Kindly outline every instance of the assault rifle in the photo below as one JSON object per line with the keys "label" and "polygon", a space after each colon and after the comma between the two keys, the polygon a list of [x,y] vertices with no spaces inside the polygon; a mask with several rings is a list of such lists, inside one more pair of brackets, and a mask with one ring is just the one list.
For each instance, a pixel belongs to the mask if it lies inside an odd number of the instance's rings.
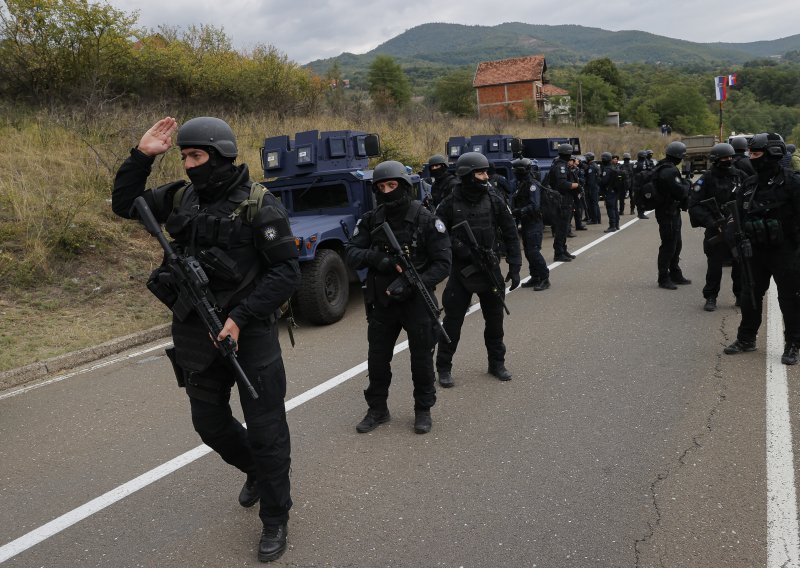
{"label": "assault rifle", "polygon": [[410,284],[413,285],[423,299],[428,312],[435,322],[443,339],[448,343],[452,342],[438,318],[441,311],[436,305],[429,292],[422,281],[420,276],[407,253],[401,247],[388,223],[384,222],[372,231],[372,235],[382,231],[386,237],[403,270],[403,274]]}
{"label": "assault rifle", "polygon": [[734,255],[741,264],[742,283],[742,292],[746,289],[749,293],[749,297],[753,308],[757,309],[757,304],[754,291],[754,280],[752,271],[751,260],[753,253],[752,244],[744,230],[736,200],[733,200],[725,204],[726,209],[732,216],[734,232],[734,240],[735,246]]}
{"label": "assault rifle", "polygon": [[[712,197],[707,199],[699,201],[698,204],[703,205],[711,214],[718,227],[720,227],[724,224],[726,217],[720,209],[719,205],[716,198]],[[714,246],[724,240],[724,235],[720,232],[719,234],[714,236],[709,239],[708,244]]]}
{"label": "assault rifle", "polygon": [[209,299],[210,292],[208,288],[209,282],[208,277],[197,259],[191,256],[182,257],[178,256],[162,232],[161,228],[144,199],[141,195],[133,203],[140,219],[147,231],[157,239],[165,254],[165,266],[169,271],[179,292],[179,301],[186,301],[200,318],[207,330],[214,344],[219,350],[221,354],[231,365],[237,378],[248,391],[253,399],[258,399],[258,394],[242,369],[236,355],[236,343],[230,335],[220,342],[217,338],[223,327],[217,315],[217,311]]}
{"label": "assault rifle", "polygon": [[457,228],[462,228],[466,234],[472,254],[472,258],[479,271],[483,273],[489,280],[491,288],[491,292],[498,297],[506,313],[510,316],[510,312],[504,301],[504,295],[505,289],[502,281],[497,278],[496,269],[499,265],[499,261],[496,255],[492,250],[480,247],[468,222],[465,220],[453,226],[451,231],[455,232]]}

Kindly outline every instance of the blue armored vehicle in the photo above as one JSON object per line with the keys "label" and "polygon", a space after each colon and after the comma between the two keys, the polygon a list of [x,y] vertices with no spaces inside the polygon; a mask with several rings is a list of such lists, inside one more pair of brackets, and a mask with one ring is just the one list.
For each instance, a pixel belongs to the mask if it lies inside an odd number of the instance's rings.
{"label": "blue armored vehicle", "polygon": [[[521,139],[505,134],[496,135],[475,135],[468,137],[458,136],[450,137],[445,148],[447,158],[452,166],[461,154],[468,152],[478,152],[484,154],[498,173],[506,178],[513,188],[515,184],[515,176],[511,163],[514,159],[524,157],[534,160],[538,163],[542,179],[545,179],[553,160],[558,156],[558,146],[565,143],[573,144],[575,154],[581,154],[579,138],[556,137],[529,139]],[[426,170],[423,175],[428,175]]]}
{"label": "blue armored vehicle", "polygon": [[[372,184],[372,170],[368,169],[369,158],[380,155],[380,142],[377,135],[353,130],[319,132],[314,130],[296,133],[294,140],[285,135],[266,138],[261,153],[266,187],[278,198],[287,210],[300,255],[299,259],[302,272],[302,285],[295,298],[296,305],[306,320],[314,324],[330,324],[342,318],[348,304],[350,283],[360,280],[359,275],[347,268],[343,259],[344,245],[361,215],[375,206]],[[412,175],[415,189],[420,192],[419,176]]]}

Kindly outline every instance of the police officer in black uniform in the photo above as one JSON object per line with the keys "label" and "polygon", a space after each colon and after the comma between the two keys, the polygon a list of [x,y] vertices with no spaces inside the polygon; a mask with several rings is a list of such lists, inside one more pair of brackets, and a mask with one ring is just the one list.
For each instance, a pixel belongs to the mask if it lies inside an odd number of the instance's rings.
{"label": "police officer in black uniform", "polygon": [[[442,301],[445,312],[443,326],[451,340],[449,344],[440,338],[436,359],[436,367],[442,387],[453,387],[452,360],[460,339],[462,325],[473,294],[477,292],[485,323],[484,337],[488,358],[488,372],[502,381],[510,380],[513,375],[505,368],[505,352],[503,324],[504,313],[501,300],[504,289],[492,290],[489,278],[476,267],[472,250],[463,228],[454,229],[455,225],[467,220],[479,247],[486,251],[490,251],[496,256],[500,247],[497,237],[499,232],[505,247],[506,259],[510,269],[504,281],[511,281],[511,291],[520,285],[521,254],[515,221],[506,203],[491,188],[488,182],[489,162],[483,154],[469,151],[459,157],[456,164],[456,172],[460,180],[453,193],[440,204],[436,212],[450,232],[453,251],[453,263]],[[503,282],[499,263],[492,267],[496,281]]]}
{"label": "police officer in black uniform", "polygon": [[623,174],[616,163],[613,162],[613,155],[609,152],[603,152],[601,155],[601,174],[599,182],[601,195],[603,195],[609,220],[609,226],[604,232],[605,234],[619,230],[619,194],[624,191],[624,181]]}
{"label": "police officer in black uniform", "polygon": [[599,168],[595,160],[595,155],[591,152],[587,152],[584,156],[586,161],[582,166],[585,184],[585,192],[587,203],[587,215],[589,219],[588,224],[601,224],[601,214],[599,204],[599,184],[598,184],[600,173]]}
{"label": "police officer in black uniform", "polygon": [[446,158],[442,155],[437,154],[430,157],[428,161],[428,168],[431,177],[427,181],[431,186],[431,197],[434,208],[448,195],[451,193],[453,188],[457,182],[457,178],[448,171],[448,164]]}
{"label": "police officer in black uniform", "polygon": [[735,341],[723,350],[727,355],[756,350],[756,335],[761,324],[763,297],[770,285],[771,277],[775,280],[778,291],[778,299],[784,322],[785,349],[781,361],[788,365],[797,364],[800,347],[800,174],[779,166],[786,149],[783,139],[776,133],[762,133],[754,136],[749,145],[751,163],[757,174],[745,180],[744,184],[737,192],[736,200],[745,233],[752,246],[751,267],[754,283],[746,283],[753,288],[756,306],[752,304],[749,290],[743,288],[740,300],[742,316]]}
{"label": "police officer in black uniform", "polygon": [[623,174],[623,182],[624,190],[620,197],[620,214],[624,214],[625,206],[624,199],[626,193],[630,200],[630,215],[634,214],[635,201],[633,189],[633,165],[630,153],[624,152],[622,158],[622,162],[618,165]]}
{"label": "police officer in black uniform", "polygon": [[512,161],[515,177],[515,190],[512,197],[512,212],[517,222],[522,239],[524,253],[529,265],[530,279],[520,286],[525,287],[531,287],[536,291],[542,291],[550,288],[549,275],[549,270],[546,262],[541,252],[544,226],[541,208],[541,193],[539,182],[534,179],[531,169],[531,160],[527,158],[520,158]]}
{"label": "police officer in black uniform", "polygon": [[576,174],[569,166],[573,148],[571,144],[561,144],[558,148],[558,157],[554,160],[548,173],[547,184],[553,189],[559,192],[562,197],[561,215],[553,224],[555,233],[553,246],[554,250],[554,261],[569,262],[576,257],[567,251],[566,240],[570,225],[570,221],[574,207],[574,199],[579,189],[579,185]]}
{"label": "police officer in black uniform", "polygon": [[386,161],[378,164],[373,173],[373,188],[378,206],[360,219],[346,248],[346,259],[349,266],[355,269],[367,268],[366,302],[368,306],[368,386],[364,393],[368,408],[366,416],[355,428],[360,433],[369,432],[390,419],[387,401],[392,374],[390,365],[395,344],[402,328],[408,335],[412,379],[414,386],[415,433],[423,434],[429,432],[432,426],[430,410],[435,405],[436,397],[433,352],[436,342],[435,323],[426,308],[423,298],[403,273],[395,252],[391,248],[385,232],[377,229],[387,222],[401,247],[409,256],[434,301],[433,289],[449,274],[451,263],[450,241],[443,223],[411,196],[412,184],[404,165],[396,161]]}
{"label": "police officer in black uniform", "polygon": [[734,149],[735,153],[733,160],[733,166],[743,172],[746,177],[757,174],[756,173],[746,153],[748,149],[748,140],[743,136],[736,136],[731,139],[731,144]]}
{"label": "police officer in black uniform", "polygon": [[672,290],[676,289],[678,285],[691,284],[690,280],[684,277],[679,264],[682,246],[681,231],[681,209],[686,210],[688,206],[689,182],[682,177],[677,167],[685,156],[686,146],[681,142],[675,141],[668,144],[665,150],[666,157],[657,163],[654,182],[661,201],[655,208],[661,242],[657,259],[659,287]]}
{"label": "police officer in black uniform", "polygon": [[[715,311],[717,307],[717,297],[720,290],[723,264],[733,261],[730,249],[725,241],[723,231],[725,223],[724,205],[735,198],[735,193],[742,184],[744,177],[740,171],[733,167],[732,160],[735,152],[732,146],[726,143],[719,143],[714,146],[710,153],[711,168],[694,183],[689,199],[689,216],[692,227],[705,227],[703,247],[707,260],[706,282],[702,292],[705,299],[704,311]],[[738,263],[732,263],[733,290],[735,297],[739,297],[740,288]]]}
{"label": "police officer in black uniform", "polygon": [[637,161],[632,165],[633,179],[633,189],[632,208],[634,201],[636,206],[638,214],[637,217],[640,219],[650,219],[645,213],[641,200],[640,193],[642,172],[649,170],[651,166],[649,160],[647,160],[647,154],[646,150],[640,150],[637,154]]}
{"label": "police officer in black uniform", "polygon": [[[285,211],[271,194],[262,189],[261,207],[250,215],[252,186],[247,165],[233,165],[237,154],[236,138],[228,125],[218,118],[201,117],[188,120],[179,130],[174,119],[166,116],[147,131],[116,173],[111,206],[117,215],[131,219],[133,200],[142,195],[157,220],[165,225],[178,254],[195,256],[206,270],[223,326],[219,341],[230,335],[238,345],[238,361],[259,395],[255,400],[241,384],[237,384],[247,429],[232,416],[229,400],[236,375],[214,347],[197,313],[172,318],[173,351],[168,350],[181,386],[185,386],[189,398],[193,424],[201,439],[226,461],[248,475],[238,501],[246,508],[261,500],[260,517],[264,525],[257,553],[260,561],[276,560],[286,549],[287,523],[292,501],[290,497],[290,438],[284,403],[286,380],[276,324],[280,306],[290,298],[300,284],[298,253]],[[150,190],[144,189],[155,158],[170,149],[175,130],[189,184],[175,182]],[[157,290],[170,294],[170,281],[160,278]]]}

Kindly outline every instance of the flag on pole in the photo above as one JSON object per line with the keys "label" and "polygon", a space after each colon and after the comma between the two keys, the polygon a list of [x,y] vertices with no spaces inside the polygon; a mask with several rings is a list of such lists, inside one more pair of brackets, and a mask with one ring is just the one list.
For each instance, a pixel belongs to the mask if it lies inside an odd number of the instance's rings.
{"label": "flag on pole", "polygon": [[715,100],[720,101],[725,101],[727,98],[727,92],[728,76],[726,75],[715,77]]}
{"label": "flag on pole", "polygon": [[736,86],[737,80],[736,73],[733,74],[729,75],[728,76],[728,86],[732,87]]}

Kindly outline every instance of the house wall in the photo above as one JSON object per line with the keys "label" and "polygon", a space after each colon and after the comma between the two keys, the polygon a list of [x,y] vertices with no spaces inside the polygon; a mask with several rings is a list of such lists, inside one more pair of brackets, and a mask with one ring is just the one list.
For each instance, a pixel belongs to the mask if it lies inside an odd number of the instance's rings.
{"label": "house wall", "polygon": [[526,104],[534,100],[535,83],[531,82],[477,87],[477,99],[480,118],[521,118],[525,116]]}

